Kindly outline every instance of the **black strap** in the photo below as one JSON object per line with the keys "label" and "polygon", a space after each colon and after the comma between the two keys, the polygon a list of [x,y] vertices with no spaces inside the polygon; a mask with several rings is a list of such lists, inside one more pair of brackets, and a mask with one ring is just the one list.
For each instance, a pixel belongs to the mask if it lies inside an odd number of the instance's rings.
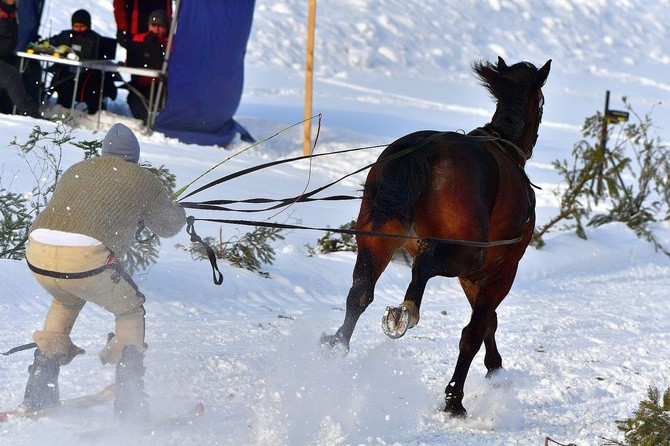
{"label": "black strap", "polygon": [[206,251],[212,268],[213,278],[213,282],[217,285],[221,285],[223,281],[223,274],[219,271],[216,259],[216,256],[212,248],[202,240],[200,236],[195,232],[194,225],[195,218],[192,216],[187,216],[187,226],[186,230],[190,237],[190,241],[199,243],[203,246]]}
{"label": "black strap", "polygon": [[33,342],[31,343],[30,343],[18,346],[11,349],[6,352],[4,352],[0,353],[1,354],[5,356],[7,356],[15,353],[18,352],[30,349],[35,348],[37,347],[37,343]]}
{"label": "black strap", "polygon": [[387,145],[379,145],[375,146],[369,146],[324,153],[305,155],[296,157],[273,161],[241,170],[230,174],[213,181],[187,194],[179,200],[180,202],[185,199],[202,191],[222,183],[247,174],[280,164],[289,163],[300,160],[338,154],[342,154],[357,151],[384,147]]}
{"label": "black strap", "polygon": [[[360,197],[353,197],[340,195],[316,199],[310,197],[352,176],[371,168],[376,164],[382,163],[401,158],[417,150],[421,149],[443,135],[454,132],[437,132],[428,136],[418,144],[411,145],[396,152],[345,175],[331,182],[312,190],[293,197],[274,199],[260,198],[245,200],[210,200],[199,202],[188,202],[180,201],[180,205],[185,208],[208,210],[247,212],[261,212],[275,210],[296,203],[301,202],[327,200],[337,200],[360,199]],[[182,200],[205,189],[229,180],[238,176],[250,173],[258,169],[285,162],[336,153],[334,152],[303,156],[286,160],[276,161],[237,172],[221,178],[210,183],[185,196]],[[278,203],[261,209],[234,209],[221,206],[232,203]],[[341,151],[337,153],[363,149],[359,148]]]}
{"label": "black strap", "polygon": [[420,240],[429,239],[451,244],[469,247],[482,248],[488,248],[518,243],[522,240],[522,236],[509,239],[486,241],[467,240],[457,239],[448,239],[436,237],[422,237],[407,235],[385,233],[380,231],[362,231],[353,229],[317,227],[305,226],[271,222],[240,220],[221,219],[199,218],[196,220],[217,223],[264,227],[286,229],[300,229],[320,231],[327,231],[333,233],[347,234],[358,236],[363,236],[409,240]]}
{"label": "black strap", "polygon": [[80,272],[60,272],[47,270],[39,268],[27,261],[30,270],[37,274],[49,277],[63,279],[80,279],[94,276],[108,269],[114,269],[118,272],[122,272],[123,268],[118,262],[111,262],[100,267],[91,270]]}

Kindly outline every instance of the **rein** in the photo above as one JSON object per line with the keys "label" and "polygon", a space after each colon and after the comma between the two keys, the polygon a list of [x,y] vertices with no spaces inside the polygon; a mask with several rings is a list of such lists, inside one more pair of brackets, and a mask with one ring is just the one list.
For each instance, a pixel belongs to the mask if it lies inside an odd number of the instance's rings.
{"label": "rein", "polygon": [[301,229],[353,235],[410,240],[423,240],[430,239],[446,243],[468,247],[485,248],[514,244],[522,240],[521,236],[512,239],[508,239],[491,241],[480,241],[456,239],[449,239],[434,237],[422,237],[407,235],[390,234],[377,231],[363,231],[352,229],[338,229],[323,227],[316,227],[278,223],[257,221],[199,218],[188,217],[194,220],[218,223],[242,225],[284,229]]}
{"label": "rein", "polygon": [[[345,195],[336,195],[314,199],[312,196],[348,178],[372,167],[377,163],[386,162],[403,157],[424,147],[448,132],[438,132],[426,138],[419,144],[413,145],[347,174],[327,184],[296,196],[278,199],[258,198],[239,200],[211,200],[196,202],[183,200],[211,187],[253,172],[277,165],[322,156],[346,153],[382,147],[386,145],[369,146],[319,154],[307,155],[270,162],[242,170],[225,176],[206,184],[184,196],[179,202],[182,207],[192,209],[244,212],[261,212],[273,210],[300,202],[349,200],[362,198]],[[195,232],[194,221],[283,229],[302,229],[352,235],[410,240],[432,239],[445,243],[474,248],[488,248],[516,244],[522,240],[522,236],[503,240],[485,241],[467,240],[392,234],[375,231],[362,231],[353,229],[314,227],[270,222],[230,219],[196,218],[190,215],[187,219],[187,232],[191,237],[191,241],[199,243],[205,247],[213,272],[214,283],[220,285],[224,279],[217,266],[215,253]],[[502,138],[496,133],[490,133],[479,127],[465,136],[481,142],[492,142],[510,157],[511,155],[502,147],[501,143],[507,144],[525,159],[525,153],[511,141]],[[277,203],[271,206],[259,209],[234,209],[225,206],[236,203],[257,204],[268,203]],[[520,164],[514,163],[520,168],[529,184],[534,187]],[[474,135],[475,131],[482,134],[481,136]]]}
{"label": "rein", "polygon": [[[281,199],[255,198],[243,200],[210,200],[199,202],[186,202],[179,200],[179,204],[184,208],[208,210],[214,210],[244,212],[261,212],[273,210],[299,202],[358,199],[362,197],[341,195],[319,198],[309,198],[314,195],[350,177],[368,169],[379,163],[387,162],[407,155],[422,148],[444,134],[453,132],[438,132],[426,138],[419,144],[408,147],[384,158],[369,164],[353,172],[347,174],[325,185],[296,196]],[[276,165],[310,158],[351,152],[388,146],[389,145],[377,145],[350,149],[313,155],[308,155],[271,162],[245,169],[220,178],[207,184],[184,196],[182,200],[211,187],[252,172]],[[278,203],[274,206],[258,209],[233,209],[222,206],[237,203],[256,204],[261,203]]]}
{"label": "rein", "polygon": [[[484,128],[480,127],[470,132],[466,135],[478,141],[487,142],[492,142],[496,144],[503,152],[507,153],[507,151],[503,148],[501,142],[509,146],[515,150],[515,151],[522,159],[527,160],[529,159],[525,152],[520,149],[517,145],[510,141],[506,139],[501,138],[497,132],[487,132]],[[476,136],[472,134],[476,132],[482,134],[482,136]]]}

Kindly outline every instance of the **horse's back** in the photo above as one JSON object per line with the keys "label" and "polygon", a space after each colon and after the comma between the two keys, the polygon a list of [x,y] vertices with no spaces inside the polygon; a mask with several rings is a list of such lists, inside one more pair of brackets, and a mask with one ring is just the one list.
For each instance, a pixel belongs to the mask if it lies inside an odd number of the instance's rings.
{"label": "horse's back", "polygon": [[[460,187],[457,183],[466,182],[477,186],[473,189],[482,190],[494,174],[494,164],[480,147],[465,135],[453,132],[419,131],[404,136],[395,141],[384,150],[370,171],[365,184],[359,222],[361,228],[371,224],[371,229],[378,230],[384,225],[393,220],[406,227],[412,225],[415,220],[415,211],[431,203],[422,203],[427,200],[438,207],[450,206],[444,200],[457,200],[453,203],[479,201],[480,197],[473,194],[467,197],[461,196],[474,188]],[[426,196],[435,193],[439,200]],[[488,197],[489,192],[479,193]]]}
{"label": "horse's back", "polygon": [[[456,132],[418,131],[400,138],[387,147],[369,173],[364,192],[366,211],[376,229],[392,219],[411,225],[420,237],[434,237],[485,240],[522,229],[531,211],[527,181],[522,169],[499,147],[492,144],[485,145],[478,139]],[[489,234],[492,222],[496,227],[496,234]]]}

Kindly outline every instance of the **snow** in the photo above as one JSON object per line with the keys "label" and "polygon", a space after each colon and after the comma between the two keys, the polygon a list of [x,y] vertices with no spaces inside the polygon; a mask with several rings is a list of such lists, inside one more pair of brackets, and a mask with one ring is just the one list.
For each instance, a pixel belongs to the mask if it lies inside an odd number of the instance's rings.
{"label": "snow", "polygon": [[[620,438],[614,421],[629,417],[650,386],[670,387],[670,260],[619,223],[588,229],[586,242],[569,232],[551,232],[542,251],[530,247],[521,263],[514,287],[499,309],[498,342],[506,370],[491,380],[484,379],[483,353],[475,358],[465,387],[468,419],[450,419],[440,411],[444,389],[455,365],[460,333],[469,317],[469,307],[455,279],[433,278],[426,289],[420,324],[400,340],[390,340],[381,332],[380,321],[385,306],[400,304],[411,273],[405,265],[392,263],[378,282],[375,301],[359,321],[348,356],[323,354],[317,343],[322,332],[333,333],[341,323],[355,256],[352,252],[309,256],[306,244],[315,245],[322,232],[291,230],[276,245],[275,264],[262,266],[270,278],[220,263],[225,283],[213,286],[208,263],[194,260],[177,245],[190,243],[185,232],[163,242],[159,263],[135,277],[147,300],[147,389],[155,416],[177,413],[202,400],[206,413],[194,426],[164,429],[138,439],[121,431],[98,443],[312,445],[540,445],[546,437],[583,446],[603,444],[603,438]],[[553,191],[561,182],[550,162],[568,157],[585,118],[603,107],[605,90],[611,90],[611,108],[621,108],[624,94],[640,114],[652,111],[662,141],[668,141],[668,54],[667,2],[566,0],[556,1],[345,0],[318,3],[313,111],[323,115],[317,153],[386,143],[419,129],[468,130],[489,121],[494,106],[469,69],[474,60],[504,56],[509,64],[524,59],[540,65],[552,58],[552,69],[545,90],[546,106],[538,144],[526,171],[538,186],[538,226],[558,213]],[[236,117],[259,139],[266,138],[301,120],[307,13],[304,0],[258,0],[248,51],[245,91]],[[381,148],[285,164],[234,180],[196,198],[288,197],[334,180],[375,160]],[[0,335],[5,349],[31,341],[31,333],[40,327],[51,300],[31,276],[24,262],[0,259]],[[114,367],[101,365],[97,357],[114,322],[103,309],[87,304],[74,328],[73,340],[88,352],[61,369],[61,396],[71,397],[99,390],[114,379]],[[72,414],[0,424],[0,443],[9,445],[88,444],[79,434],[112,423],[110,406]],[[157,133],[139,136],[144,160],[171,169],[180,187],[247,145],[238,141],[232,151],[184,144]],[[10,142],[26,140],[35,124],[51,130],[54,124],[5,115],[0,123],[1,186],[23,193],[35,184],[31,173]],[[303,154],[299,125],[225,163],[197,184],[265,162]],[[271,218],[282,223],[337,227],[357,217],[357,202],[321,202],[295,205]],[[31,355],[25,352],[0,359],[0,407],[13,408],[21,401]],[[47,2],[43,36],[66,27],[80,1]],[[103,138],[105,126],[114,121],[134,122],[108,113],[97,131],[96,122],[84,118],[73,134],[78,141]],[[104,35],[115,35],[110,2],[90,2],[94,28]],[[356,194],[364,177],[360,174],[331,188],[332,194]],[[80,150],[66,144],[64,166],[82,159]],[[219,225],[198,223],[200,236],[218,236]],[[198,217],[249,218],[248,214],[202,212]],[[654,226],[662,241],[670,244],[670,224]],[[222,227],[226,238],[250,229],[227,225]],[[124,112],[123,97],[111,109]]]}

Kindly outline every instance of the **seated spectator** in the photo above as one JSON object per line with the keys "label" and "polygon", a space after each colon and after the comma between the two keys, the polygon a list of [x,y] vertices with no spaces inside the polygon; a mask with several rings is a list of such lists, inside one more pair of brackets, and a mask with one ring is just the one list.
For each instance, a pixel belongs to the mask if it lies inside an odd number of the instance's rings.
{"label": "seated spectator", "polygon": [[153,11],[161,9],[165,10],[170,18],[172,11],[172,0],[113,0],[113,8],[115,20],[117,27],[117,41],[122,47],[126,47],[127,42],[132,40],[136,34],[145,33],[148,31],[148,21],[149,17]]}
{"label": "seated spectator", "polygon": [[[98,70],[81,69],[75,102],[86,103],[88,114],[95,114],[98,110],[100,102],[100,86],[102,73]],[[50,44],[54,46],[64,45],[72,48],[72,40],[74,36],[79,36],[92,39],[100,39],[100,35],[91,29],[91,17],[88,11],[81,9],[72,14],[72,29],[63,31],[57,35],[48,39]],[[71,108],[74,92],[76,68],[67,65],[55,64],[51,88],[57,92],[58,96],[57,103],[66,108]],[[105,77],[103,96],[114,100],[118,94],[111,75]]]}
{"label": "seated spectator", "polygon": [[17,59],[14,52],[18,36],[18,26],[16,8],[16,0],[0,0],[0,111],[4,113],[11,113],[15,105],[19,114],[40,118],[39,105],[26,91],[22,76],[17,66]]}
{"label": "seated spectator", "polygon": [[[132,114],[135,118],[143,120],[145,124],[148,116],[148,107],[150,107],[148,100],[151,91],[152,83],[157,81],[157,78],[142,76],[132,76],[130,84],[132,88],[128,95],[127,101]],[[167,47],[169,36],[170,20],[168,14],[165,10],[157,10],[152,12],[149,18],[148,32],[134,35],[133,41],[159,45]]]}

